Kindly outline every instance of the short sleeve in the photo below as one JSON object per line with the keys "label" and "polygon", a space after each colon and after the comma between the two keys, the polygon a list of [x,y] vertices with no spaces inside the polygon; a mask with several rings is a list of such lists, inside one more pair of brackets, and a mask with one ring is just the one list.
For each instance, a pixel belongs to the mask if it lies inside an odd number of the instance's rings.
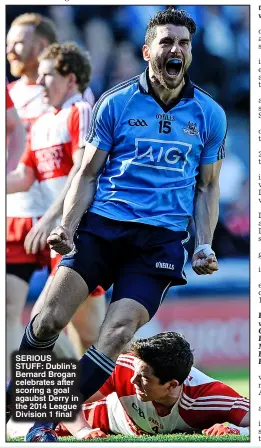
{"label": "short sleeve", "polygon": [[84,148],[86,142],[85,138],[90,126],[92,112],[91,107],[87,102],[78,102],[73,105],[70,113],[67,120],[67,124],[70,136],[71,136],[71,155],[79,149]]}
{"label": "short sleeve", "polygon": [[204,148],[201,155],[200,164],[212,164],[220,160],[225,158],[225,142],[227,131],[227,122],[225,113],[223,109],[216,103],[211,114],[207,125],[208,127],[208,132],[207,139],[205,143]]}
{"label": "short sleeve", "polygon": [[111,375],[99,390],[104,396],[108,396],[111,393],[115,391],[115,371],[113,371],[113,373]]}
{"label": "short sleeve", "polygon": [[90,131],[86,138],[87,142],[100,149],[106,151],[110,151],[113,145],[113,109],[112,102],[105,93],[101,98],[96,104],[93,110],[93,114],[91,123],[90,127]]}
{"label": "short sleeve", "polygon": [[215,380],[214,382],[205,384],[195,387],[184,387],[183,395],[180,404],[180,415],[191,427],[203,429],[210,427],[214,424],[228,422],[240,426],[240,423],[249,410],[249,400],[243,397],[230,387],[223,383]]}

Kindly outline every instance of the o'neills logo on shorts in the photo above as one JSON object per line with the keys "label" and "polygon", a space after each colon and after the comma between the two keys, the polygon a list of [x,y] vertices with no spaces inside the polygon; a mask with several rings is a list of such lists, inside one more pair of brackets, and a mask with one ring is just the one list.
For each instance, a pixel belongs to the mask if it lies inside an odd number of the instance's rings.
{"label": "o'neills logo on shorts", "polygon": [[175,268],[174,269],[174,264],[171,264],[163,262],[156,262],[156,268],[160,268],[174,270]]}

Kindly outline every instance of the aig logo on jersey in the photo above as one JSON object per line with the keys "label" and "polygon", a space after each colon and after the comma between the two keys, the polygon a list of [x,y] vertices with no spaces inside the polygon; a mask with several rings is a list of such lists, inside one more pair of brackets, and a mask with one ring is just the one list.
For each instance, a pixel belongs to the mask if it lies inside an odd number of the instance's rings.
{"label": "aig logo on jersey", "polygon": [[135,157],[132,162],[132,164],[139,165],[145,167],[152,167],[150,168],[169,170],[182,172],[187,162],[188,155],[192,148],[191,144],[178,141],[170,141],[151,139],[135,138]]}

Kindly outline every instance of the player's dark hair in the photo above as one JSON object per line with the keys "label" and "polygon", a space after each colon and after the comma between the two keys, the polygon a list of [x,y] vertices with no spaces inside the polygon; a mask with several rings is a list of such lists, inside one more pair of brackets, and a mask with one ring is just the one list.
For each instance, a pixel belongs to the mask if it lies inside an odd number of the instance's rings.
{"label": "player's dark hair", "polygon": [[196,24],[189,14],[184,10],[175,10],[172,6],[163,11],[159,11],[154,17],[150,19],[146,29],[145,40],[146,45],[150,46],[151,43],[156,36],[156,27],[158,26],[172,24],[178,26],[185,26],[188,30],[190,34],[190,39],[196,31]]}
{"label": "player's dark hair", "polygon": [[181,334],[174,332],[164,332],[151,337],[134,341],[131,345],[131,353],[138,358],[150,366],[153,370],[155,376],[159,379],[161,384],[164,384],[168,381],[175,379],[181,384],[182,384],[189,374],[192,367],[194,358],[190,345]]}
{"label": "player's dark hair", "polygon": [[57,41],[57,37],[56,32],[55,25],[54,21],[40,14],[34,13],[26,13],[16,17],[12,23],[10,27],[17,26],[30,25],[34,26],[35,34],[46,39],[50,45],[51,44]]}
{"label": "player's dark hair", "polygon": [[88,52],[82,50],[76,43],[72,42],[67,42],[62,44],[55,43],[44,49],[39,57],[39,61],[46,59],[53,59],[56,61],[55,66],[56,71],[62,76],[66,76],[71,73],[74,73],[76,77],[76,81],[80,92],[83,93],[87,87],[90,80],[91,74],[91,68],[90,57]]}

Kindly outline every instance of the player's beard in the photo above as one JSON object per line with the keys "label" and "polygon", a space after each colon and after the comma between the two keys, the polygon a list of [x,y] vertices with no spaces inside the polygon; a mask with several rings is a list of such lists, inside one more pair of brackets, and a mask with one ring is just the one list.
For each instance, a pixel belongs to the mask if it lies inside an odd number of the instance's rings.
{"label": "player's beard", "polygon": [[186,72],[190,64],[190,62],[186,65],[188,66],[183,65],[177,77],[173,78],[167,77],[165,72],[166,68],[165,69],[166,62],[162,62],[159,58],[155,57],[150,59],[151,68],[152,68],[154,76],[163,87],[168,90],[172,90],[177,88],[183,81],[184,75]]}

